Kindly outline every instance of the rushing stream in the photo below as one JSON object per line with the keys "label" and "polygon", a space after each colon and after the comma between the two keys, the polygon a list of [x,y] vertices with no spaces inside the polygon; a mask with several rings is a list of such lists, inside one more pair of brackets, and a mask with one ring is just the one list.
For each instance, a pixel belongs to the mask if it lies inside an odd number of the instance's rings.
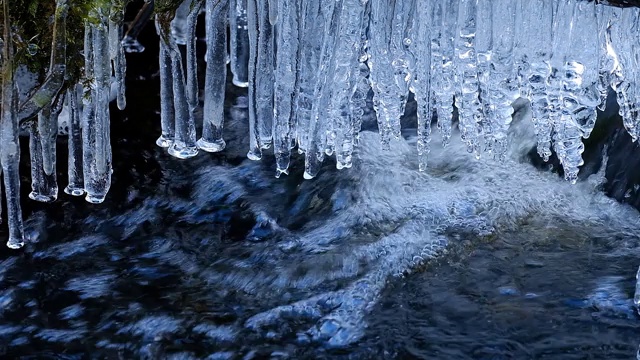
{"label": "rushing stream", "polygon": [[[321,358],[528,359],[627,359],[635,357],[640,341],[640,323],[632,301],[640,248],[638,211],[604,196],[599,188],[603,180],[602,171],[574,186],[529,164],[526,154],[536,144],[528,114],[521,106],[515,114],[508,160],[498,162],[484,157],[477,162],[458,139],[443,149],[435,136],[427,172],[419,173],[414,132],[410,130],[387,151],[382,150],[373,120],[368,122],[354,157],[354,168],[337,171],[334,162],[326,161],[316,179],[303,181],[303,156],[294,156],[291,174],[275,180],[271,155],[258,162],[248,160],[246,94],[228,83],[226,135],[228,149],[181,162],[153,144],[159,133],[157,79],[144,61],[131,63],[127,111],[112,111],[114,172],[111,193],[103,205],[93,205],[63,194],[55,204],[42,205],[24,200],[26,227],[31,240],[21,251],[0,250],[0,357],[31,359],[184,359]],[[28,175],[28,158],[23,157],[24,174]],[[60,151],[58,161],[63,162],[67,155]],[[29,191],[26,177],[21,190]]]}

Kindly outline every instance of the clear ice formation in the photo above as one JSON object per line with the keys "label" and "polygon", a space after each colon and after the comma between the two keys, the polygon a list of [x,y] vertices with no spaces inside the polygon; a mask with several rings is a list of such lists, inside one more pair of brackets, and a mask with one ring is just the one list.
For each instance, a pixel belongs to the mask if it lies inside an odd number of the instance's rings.
{"label": "clear ice formation", "polygon": [[[640,97],[635,85],[640,79],[639,9],[607,6],[585,0],[219,0],[185,0],[177,11],[155,12],[155,23],[160,36],[161,134],[156,143],[177,158],[194,157],[199,151],[218,152],[225,148],[223,128],[225,87],[229,62],[234,85],[249,88],[249,159],[258,160],[272,147],[276,160],[276,177],[287,174],[294,150],[305,156],[304,178],[315,178],[325,157],[335,155],[337,168],[351,168],[368,94],[372,93],[382,147],[390,148],[401,135],[400,120],[411,92],[417,101],[419,171],[427,168],[433,118],[446,146],[452,133],[454,111],[458,113],[458,130],[468,150],[478,157],[485,153],[500,160],[505,155],[514,101],[519,98],[529,99],[541,158],[548,160],[553,149],[565,170],[565,179],[575,183],[582,162],[583,140],[593,131],[597,110],[604,107],[608,87],[615,89],[624,125],[635,142],[640,136],[640,119],[637,107]],[[109,127],[109,88],[117,88],[117,106],[125,108],[125,53],[144,50],[136,39],[144,21],[152,16],[153,2],[148,0],[126,35],[123,31],[123,0],[95,2],[85,28],[84,75],[77,85],[66,84],[66,42],[65,29],[69,0],[57,0],[53,28],[51,62],[46,78],[26,100],[20,102],[13,70],[13,44],[2,41],[2,107],[0,159],[5,184],[10,233],[9,246],[17,249],[24,241],[19,199],[18,144],[19,124],[24,124],[30,135],[30,156],[32,167],[32,200],[49,201],[57,199],[55,119],[64,105],[69,115],[69,182],[64,191],[93,203],[103,202],[111,182],[111,151]],[[196,138],[196,111],[200,101],[195,54],[196,22],[203,11],[207,43],[202,134]],[[5,15],[3,39],[11,38],[10,19]],[[186,67],[178,44],[186,44]]]}
{"label": "clear ice formation", "polygon": [[[530,101],[540,156],[547,161],[554,150],[565,170],[565,178],[575,184],[582,161],[583,139],[589,136],[595,124],[597,109],[604,106],[607,89],[612,86],[617,92],[625,126],[635,141],[640,133],[635,105],[636,41],[638,8],[621,9],[585,0],[526,1],[522,0],[445,0],[441,1],[355,0],[322,1],[258,0],[225,0],[206,5],[207,70],[205,76],[203,134],[197,145],[203,150],[213,152],[223,150],[222,115],[226,67],[222,62],[227,55],[226,40],[230,43],[229,54],[234,85],[249,87],[249,159],[259,160],[272,145],[276,161],[276,176],[287,174],[293,148],[305,156],[305,178],[315,178],[324,158],[335,154],[337,168],[350,167],[360,127],[364,101],[371,90],[382,144],[387,148],[400,136],[400,120],[411,92],[418,102],[419,170],[426,169],[430,143],[432,118],[436,118],[445,146],[451,136],[454,110],[458,113],[458,130],[469,151],[480,157],[484,152],[500,160],[506,152],[514,101],[522,97]],[[170,100],[177,98],[167,90],[163,94],[163,134],[158,145],[167,146],[178,139],[179,134],[165,128],[165,118],[181,118],[171,107]],[[172,29],[182,29],[193,37],[194,24],[176,14]],[[167,68],[169,57],[161,55],[161,65]]]}
{"label": "clear ice formation", "polygon": [[[371,88],[382,144],[387,147],[400,135],[400,119],[410,92],[418,101],[420,170],[426,169],[432,120],[435,114],[446,145],[451,133],[453,111],[457,109],[459,116],[458,129],[469,150],[479,156],[486,152],[499,159],[503,157],[508,143],[507,136],[513,110],[511,104],[521,96],[529,99],[533,112],[540,156],[548,160],[552,147],[564,167],[566,179],[575,183],[582,160],[582,139],[588,137],[594,126],[597,108],[603,106],[605,89],[612,85],[621,98],[631,96],[630,81],[621,74],[633,72],[633,66],[627,66],[618,53],[632,54],[635,47],[625,40],[638,14],[638,9],[617,9],[579,0],[545,1],[448,0],[439,2],[394,1],[390,0],[303,2],[250,0],[229,2],[230,52],[234,82],[244,87],[242,64],[248,63],[250,142],[248,157],[255,160],[261,159],[263,150],[273,147],[276,160],[276,176],[288,173],[292,148],[305,155],[305,178],[314,178],[325,156],[335,155],[338,168],[349,167],[360,124],[363,99]],[[625,115],[625,125],[635,139],[635,111],[621,105]],[[209,101],[223,102],[221,95],[214,101],[205,88],[205,108],[215,107]],[[225,74],[224,69],[205,77],[211,81]],[[218,116],[205,113],[204,127]],[[213,49],[219,40],[208,38],[207,43]],[[633,104],[634,100],[621,100],[625,104]]]}

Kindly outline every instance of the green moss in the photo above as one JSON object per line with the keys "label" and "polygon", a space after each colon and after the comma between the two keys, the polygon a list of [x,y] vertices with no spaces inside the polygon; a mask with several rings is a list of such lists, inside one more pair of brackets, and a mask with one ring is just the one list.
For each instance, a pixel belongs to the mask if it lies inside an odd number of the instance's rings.
{"label": "green moss", "polygon": [[10,15],[14,36],[16,65],[22,64],[26,64],[32,72],[43,75],[48,68],[52,37],[52,28],[55,11],[55,1],[23,0],[13,0],[10,5]]}
{"label": "green moss", "polygon": [[[56,0],[11,0],[9,12],[14,36],[13,40],[15,49],[15,66],[25,65],[43,81],[50,67],[53,31],[56,14]],[[66,29],[67,49],[66,47],[67,69],[66,84],[76,83],[81,80],[84,66],[84,27],[87,22],[97,24],[105,18],[101,16],[109,15],[111,21],[117,22],[122,20],[122,14],[130,0],[68,0],[68,11]],[[166,28],[183,0],[156,0],[154,5],[155,11],[160,17]]]}
{"label": "green moss", "polygon": [[[49,97],[40,97],[36,96],[34,99],[35,102],[37,106],[42,107],[43,107],[48,104],[51,100]],[[36,94],[37,96],[37,93]]]}
{"label": "green moss", "polygon": [[[56,14],[56,1],[52,0],[45,1],[39,0],[12,0],[10,4],[10,14],[12,29],[14,33],[15,57],[15,66],[24,64],[43,81],[49,68],[52,46],[53,26],[55,18],[61,14]],[[67,66],[67,85],[80,81],[83,72],[84,62],[83,52],[84,48],[84,27],[87,22],[95,23],[99,22],[98,14],[117,14],[123,11],[129,0],[68,0],[68,11],[66,29],[67,46],[66,50]],[[118,21],[122,18],[116,15],[111,20]]]}
{"label": "green moss", "polygon": [[[154,8],[156,13],[174,13],[181,4],[183,2],[180,0],[156,0],[154,3]],[[173,18],[173,16],[170,17]]]}

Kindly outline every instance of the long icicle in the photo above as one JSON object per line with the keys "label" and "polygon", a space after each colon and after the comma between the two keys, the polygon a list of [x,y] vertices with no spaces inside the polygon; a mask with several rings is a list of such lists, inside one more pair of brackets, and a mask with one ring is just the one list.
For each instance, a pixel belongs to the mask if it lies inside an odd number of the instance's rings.
{"label": "long icicle", "polygon": [[80,196],[84,195],[84,183],[82,163],[82,145],[81,112],[79,107],[78,90],[78,86],[71,86],[67,93],[67,97],[69,114],[69,128],[68,151],[68,185],[64,188],[65,193],[75,196]]}
{"label": "long icicle", "polygon": [[[491,135],[487,137],[488,145],[497,159],[504,160],[507,150],[507,135],[512,119],[513,109],[512,104],[520,95],[514,61],[515,56],[514,47],[516,25],[515,21],[516,15],[516,3],[511,0],[496,0],[492,2],[493,10],[492,35],[492,48],[491,69],[489,83],[488,105],[491,110],[488,114],[491,120]],[[500,24],[497,19],[503,19]]]}
{"label": "long icicle", "polygon": [[58,189],[56,171],[56,147],[58,127],[58,116],[61,112],[64,99],[64,93],[60,93],[54,100],[52,105],[44,107],[38,116],[37,126],[40,138],[42,157],[42,165],[44,181],[44,187],[40,189],[38,201],[50,202],[57,199]]}
{"label": "long icicle", "polygon": [[[56,175],[56,146],[58,127],[58,116],[62,109],[64,97],[64,93],[59,93],[61,85],[57,83],[66,76],[66,48],[67,44],[66,37],[66,20],[68,12],[68,4],[67,0],[58,0],[56,4],[56,10],[54,32],[52,47],[52,52],[48,74],[53,79],[50,84],[53,97],[45,107],[51,105],[51,109],[48,110],[46,116],[38,116],[38,129],[40,136],[44,175],[46,179],[46,187],[40,195],[49,199],[46,201],[53,201],[57,199],[58,189]],[[48,98],[44,95],[43,99]]]}
{"label": "long icicle", "polygon": [[305,154],[305,171],[303,175],[305,179],[310,179],[316,176],[320,169],[325,153],[325,127],[327,120],[323,115],[328,106],[330,94],[329,85],[328,87],[330,71],[333,67],[335,45],[337,40],[337,32],[340,26],[339,21],[343,1],[341,0],[322,8],[323,18],[322,23],[325,29],[322,44],[317,78],[315,83],[314,92],[315,101],[312,108],[311,121],[309,125],[309,143],[308,148]]}
{"label": "long icicle", "polygon": [[[157,145],[164,148],[169,148],[175,139],[175,116],[173,88],[173,82],[171,66],[171,58],[168,46],[165,41],[160,40],[159,63],[160,85],[160,108],[161,130],[161,134],[156,141]],[[158,34],[162,37],[162,32],[160,18],[156,17],[155,23]]]}
{"label": "long icicle", "polygon": [[374,95],[373,99],[381,142],[385,149],[389,149],[391,139],[400,133],[396,125],[400,123],[401,109],[401,101],[396,99],[397,89],[394,77],[394,71],[388,71],[392,66],[393,58],[390,49],[390,42],[395,6],[398,0],[389,1],[385,0],[372,0],[370,26],[372,30],[370,34],[370,57],[368,63],[370,70],[370,80]]}
{"label": "long icicle", "polygon": [[125,50],[122,42],[123,38],[124,8],[125,5],[123,1],[118,7],[114,8],[109,20],[109,47],[110,57],[113,65],[117,94],[116,100],[118,109],[124,110],[126,106],[125,82],[126,66]]}
{"label": "long icicle", "polygon": [[[84,180],[86,193],[86,201],[92,203],[99,203],[103,202],[110,187],[111,179],[111,154],[109,120],[109,101],[111,66],[109,56],[107,14],[109,10],[104,7],[96,9],[98,24],[92,24],[91,34],[93,50],[93,68],[94,86],[91,93],[95,117],[88,116],[84,118],[83,129]],[[92,109],[86,109],[91,114]]]}
{"label": "long icicle", "polygon": [[360,25],[360,45],[358,51],[358,69],[354,75],[356,79],[354,88],[350,100],[350,113],[354,147],[358,145],[359,141],[359,134],[361,130],[364,113],[367,102],[367,96],[370,90],[370,83],[368,79],[369,75],[369,69],[366,63],[368,59],[368,50],[367,31],[369,22],[370,8],[370,1],[363,5],[363,14]]}
{"label": "long icicle", "polygon": [[468,153],[474,153],[478,158],[481,152],[480,137],[481,130],[480,123],[482,116],[479,98],[479,87],[475,45],[477,14],[477,0],[460,0],[456,44],[456,57],[454,61],[457,79],[459,79],[458,87],[455,94],[455,103],[459,113],[459,127],[462,140],[466,143]]}
{"label": "long icicle", "polygon": [[292,129],[290,125],[290,118],[292,118],[294,89],[296,84],[296,76],[295,71],[298,59],[298,24],[296,0],[280,0],[277,7],[279,13],[278,17],[280,20],[277,38],[277,58],[274,109],[273,138],[274,142],[274,152],[276,159],[276,178],[282,174],[287,174],[290,161]]}
{"label": "long icicle", "polygon": [[58,195],[58,190],[56,170],[56,142],[58,127],[58,116],[62,109],[62,105],[64,101],[64,93],[57,97],[52,105],[45,106],[38,114],[37,124],[29,124],[30,139],[29,142],[31,166],[32,190],[29,195],[32,200],[43,202],[51,202],[56,200]]}
{"label": "long icicle", "polygon": [[202,138],[198,142],[198,148],[208,152],[218,152],[223,150],[226,145],[223,139],[224,107],[226,76],[226,49],[227,45],[226,26],[226,17],[228,13],[228,0],[206,0],[206,36],[207,46],[206,61],[205,90]]}
{"label": "long icicle", "polygon": [[434,24],[432,29],[431,38],[432,46],[431,73],[432,95],[437,114],[437,124],[442,135],[443,145],[447,145],[451,136],[452,124],[454,85],[454,69],[453,62],[455,54],[454,38],[457,21],[458,7],[458,0],[444,0],[436,2],[434,13]]}
{"label": "long icicle", "polygon": [[417,134],[418,132],[417,147],[419,162],[419,171],[425,171],[427,167],[427,157],[430,151],[431,133],[431,120],[433,116],[433,111],[431,99],[431,27],[428,21],[432,16],[434,7],[431,2],[425,6],[416,6],[418,14],[416,42],[416,75],[415,82],[413,86],[418,106],[417,115],[418,125]]}
{"label": "long icicle", "polygon": [[175,137],[168,150],[169,154],[178,158],[184,159],[196,156],[198,152],[196,144],[195,121],[193,114],[190,113],[187,99],[185,77],[182,61],[182,56],[176,43],[171,34],[170,24],[172,19],[170,13],[157,14],[160,20],[161,37],[160,41],[165,45],[170,57],[174,115],[175,127]]}
{"label": "long icicle", "polygon": [[315,38],[318,34],[322,34],[323,26],[317,19],[320,14],[321,3],[317,1],[303,1],[300,5],[299,37],[300,57],[296,68],[297,80],[294,111],[292,116],[296,125],[295,134],[299,153],[304,153],[308,149],[312,110],[314,100],[314,88],[320,54],[321,41],[317,41]]}
{"label": "long icicle", "polygon": [[247,24],[247,0],[230,0],[229,11],[230,47],[230,53],[231,71],[233,75],[232,83],[239,87],[248,87],[248,72],[249,50],[249,38]]}
{"label": "long icicle", "polygon": [[336,157],[336,166],[339,169],[352,167],[352,154],[354,145],[353,116],[350,105],[352,97],[357,87],[358,76],[360,71],[358,58],[361,50],[361,28],[364,15],[364,5],[358,0],[346,0],[341,13],[339,33],[335,51],[335,65],[330,79],[333,84],[328,115],[330,121],[334,122],[334,127],[327,133],[327,142],[331,145],[332,141]]}
{"label": "long icicle", "polygon": [[17,104],[18,96],[14,76],[14,51],[12,41],[8,41],[12,36],[8,1],[4,0],[2,4],[3,22],[3,34],[2,65],[2,90],[1,100],[2,112],[0,120],[0,160],[2,167],[5,187],[8,218],[9,234],[7,246],[12,249],[17,249],[23,246],[25,241],[23,223],[20,201],[20,187],[19,164],[20,160],[19,127],[17,113]]}
{"label": "long icicle", "polygon": [[[266,149],[271,147],[272,139],[273,111],[275,56],[275,46],[274,27],[270,20],[270,13],[269,0],[257,0],[258,8],[257,7],[258,20],[258,52],[256,64],[257,69],[256,78],[256,115],[258,119],[258,131],[260,142],[260,148]],[[271,0],[271,4],[275,4],[275,0]]]}
{"label": "long icicle", "polygon": [[32,191],[28,195],[30,199],[42,202],[49,202],[54,200],[47,196],[46,195],[45,176],[43,164],[42,137],[40,133],[38,123],[44,122],[49,116],[50,108],[48,105],[38,113],[38,118],[37,122],[32,122],[28,124],[29,140],[29,149],[31,178],[31,187]]}
{"label": "long icicle", "polygon": [[258,68],[257,70],[258,48],[258,28],[259,24],[258,15],[258,0],[247,0],[247,21],[249,41],[248,87],[248,106],[249,128],[249,150],[246,156],[251,160],[260,160],[262,157],[262,150],[260,144],[260,137],[259,132],[260,124],[260,120],[257,115],[256,108],[257,84]]}
{"label": "long icicle", "polygon": [[[549,114],[551,109],[548,96],[546,94],[546,83],[551,74],[551,68],[550,64],[551,52],[548,45],[552,42],[552,29],[553,10],[551,2],[543,2],[539,5],[529,1],[522,1],[520,11],[529,14],[527,21],[523,25],[523,31],[530,35],[527,40],[533,51],[529,52],[527,59],[528,63],[524,75],[527,87],[525,91],[531,104],[532,118],[537,139],[537,152],[544,161],[548,161],[551,154],[551,142],[552,124]],[[540,32],[539,29],[547,29]]]}

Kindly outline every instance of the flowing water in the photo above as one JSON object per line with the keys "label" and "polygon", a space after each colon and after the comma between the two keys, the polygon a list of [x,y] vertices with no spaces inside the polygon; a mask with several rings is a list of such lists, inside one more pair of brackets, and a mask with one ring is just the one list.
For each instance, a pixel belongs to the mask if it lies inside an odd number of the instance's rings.
{"label": "flowing water", "polygon": [[[25,202],[25,216],[32,241],[21,251],[0,250],[0,356],[6,358],[45,359],[177,359],[328,358],[523,359],[530,358],[633,359],[640,342],[640,323],[632,303],[635,271],[638,267],[640,219],[636,210],[605,197],[600,190],[601,172],[574,186],[528,164],[526,154],[535,142],[527,112],[519,107],[512,128],[512,144],[507,161],[477,160],[457,141],[442,149],[435,137],[428,170],[420,174],[413,133],[409,131],[387,151],[382,150],[377,133],[365,128],[351,169],[337,171],[333,162],[326,161],[317,179],[303,181],[303,156],[296,156],[290,175],[275,180],[272,155],[257,163],[245,158],[248,147],[246,97],[228,84],[226,151],[183,161],[172,158],[153,144],[158,135],[157,79],[138,71],[140,78],[129,83],[129,110],[113,113],[114,182],[106,203],[95,206],[65,195],[53,205]],[[28,181],[24,179],[22,192],[27,193]]]}

